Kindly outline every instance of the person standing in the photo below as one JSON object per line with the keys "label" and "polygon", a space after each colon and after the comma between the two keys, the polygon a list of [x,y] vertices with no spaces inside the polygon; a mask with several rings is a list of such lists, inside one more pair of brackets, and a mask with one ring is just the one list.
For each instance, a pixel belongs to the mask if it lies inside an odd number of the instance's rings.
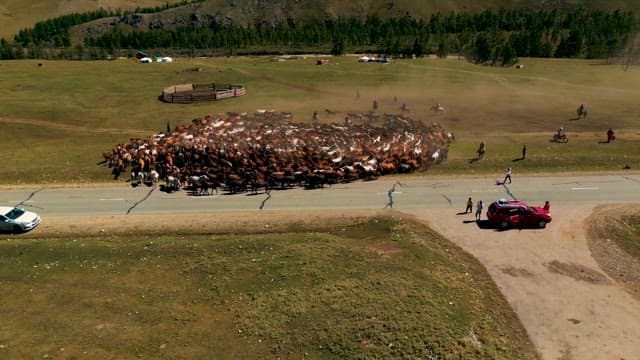
{"label": "person standing", "polygon": [[510,184],[512,181],[511,177],[512,171],[510,167],[508,167],[506,171],[505,177],[503,183],[504,184],[506,184],[506,182],[508,179]]}
{"label": "person standing", "polygon": [[475,216],[477,221],[481,219],[483,207],[483,201],[481,200],[480,199],[477,203],[476,207],[476,211]]}
{"label": "person standing", "polygon": [[609,143],[614,140],[615,140],[615,136],[613,131],[612,128],[609,128],[607,132],[607,142]]}
{"label": "person standing", "polygon": [[526,149],[526,144],[523,144],[522,151],[522,155],[521,159],[524,160],[525,160],[527,148]]}
{"label": "person standing", "polygon": [[484,141],[482,139],[481,142],[477,151],[478,157],[478,159],[482,159],[484,155],[486,150],[486,146]]}
{"label": "person standing", "polygon": [[473,202],[471,197],[469,197],[466,205],[465,214],[467,213],[471,213],[473,210]]}
{"label": "person standing", "polygon": [[543,209],[548,212],[550,211],[550,203],[549,201],[545,201],[545,203]]}

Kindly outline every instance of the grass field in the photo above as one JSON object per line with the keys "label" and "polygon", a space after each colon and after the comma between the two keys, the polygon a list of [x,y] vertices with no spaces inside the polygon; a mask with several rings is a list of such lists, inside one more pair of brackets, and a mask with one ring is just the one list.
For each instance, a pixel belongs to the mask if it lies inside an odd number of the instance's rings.
{"label": "grass field", "polygon": [[[110,181],[109,170],[95,164],[101,160],[101,153],[133,137],[144,137],[165,130],[167,122],[174,126],[208,114],[274,109],[293,112],[295,121],[310,122],[312,111],[319,111],[323,122],[342,121],[345,112],[369,111],[373,99],[379,100],[381,112],[397,113],[401,104],[406,102],[412,116],[427,122],[437,122],[456,134],[447,163],[430,172],[434,174],[480,174],[501,173],[510,164],[517,173],[617,170],[628,164],[633,170],[640,167],[639,87],[640,71],[634,67],[625,72],[617,65],[603,65],[600,61],[523,59],[524,69],[481,67],[455,59],[401,60],[388,65],[360,63],[353,57],[331,58],[330,65],[316,66],[314,58],[294,61],[273,61],[269,58],[178,59],[172,64],[139,64],[129,60],[89,62],[69,62],[5,61],[0,63],[1,97],[3,101],[0,122],[5,130],[0,135],[0,150],[6,155],[0,170],[0,184],[22,184],[85,183]],[[169,85],[194,82],[238,83],[248,86],[248,96],[218,102],[189,105],[168,104],[158,101],[162,88]],[[551,132],[563,125],[571,138],[568,144],[550,143]],[[488,143],[485,160],[469,163],[481,139]],[[573,120],[579,103],[584,103],[590,113],[587,119]],[[603,144],[607,127],[615,128],[618,140],[611,144]],[[524,142],[528,147],[527,161],[514,162]],[[435,114],[429,108],[437,102],[445,104],[445,114]],[[325,114],[326,108],[339,112],[332,117]],[[202,72],[188,71],[196,67]]]}
{"label": "grass field", "polygon": [[279,230],[250,233],[135,234],[68,235],[49,237],[26,234],[25,238],[0,241],[0,318],[0,357],[7,358],[212,358],[345,358],[532,359],[536,355],[519,321],[482,266],[466,253],[411,219],[393,216],[356,219],[348,223],[289,224]]}

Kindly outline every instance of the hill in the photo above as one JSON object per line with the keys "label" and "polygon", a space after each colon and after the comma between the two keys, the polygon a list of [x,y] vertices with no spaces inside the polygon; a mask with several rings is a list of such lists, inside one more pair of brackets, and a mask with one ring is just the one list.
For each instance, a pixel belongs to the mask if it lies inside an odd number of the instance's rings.
{"label": "hill", "polygon": [[[523,0],[486,0],[482,1],[464,0],[453,0],[445,2],[430,0],[357,0],[351,1],[327,0],[262,0],[258,1],[238,0],[208,0],[201,3],[184,6],[153,15],[146,15],[144,21],[133,23],[147,25],[154,21],[168,27],[201,22],[212,18],[225,23],[233,23],[237,25],[291,21],[302,23],[311,19],[332,19],[355,16],[365,17],[372,14],[378,14],[382,17],[402,16],[407,13],[416,18],[427,18],[432,14],[439,12],[445,13],[462,11],[474,13],[487,9],[508,8],[529,8],[533,9],[550,8],[572,8],[578,6],[602,10],[611,10],[618,9],[636,12],[640,11],[640,3],[634,0],[549,0],[545,1]],[[111,9],[133,10],[137,7],[155,7],[168,3],[175,4],[179,1],[151,0],[116,0],[84,1],[78,0],[54,1],[36,0],[26,3],[16,0],[7,0],[0,7],[0,20],[4,25],[0,31],[0,37],[11,38],[20,29],[33,26],[36,22],[67,14],[95,10],[100,8]],[[98,29],[114,23],[113,19],[102,19],[92,26]]]}
{"label": "hill", "polygon": [[0,36],[10,40],[20,29],[32,27],[37,22],[56,17],[72,13],[78,13],[95,10],[100,8],[111,9],[133,10],[138,7],[152,7],[161,6],[167,3],[176,3],[179,1],[165,0],[93,0],[89,1],[81,0],[33,0],[29,1],[13,0],[5,0],[0,3],[0,23],[2,23],[0,30]]}

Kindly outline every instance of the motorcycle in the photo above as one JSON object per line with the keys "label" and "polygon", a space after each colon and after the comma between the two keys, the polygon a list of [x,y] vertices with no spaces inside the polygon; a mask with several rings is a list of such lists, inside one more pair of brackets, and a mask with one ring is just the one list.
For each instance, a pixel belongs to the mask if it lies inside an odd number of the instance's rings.
{"label": "motorcycle", "polygon": [[560,142],[567,143],[569,140],[566,134],[560,134],[556,132],[556,133],[553,134],[553,136],[552,140],[556,142]]}

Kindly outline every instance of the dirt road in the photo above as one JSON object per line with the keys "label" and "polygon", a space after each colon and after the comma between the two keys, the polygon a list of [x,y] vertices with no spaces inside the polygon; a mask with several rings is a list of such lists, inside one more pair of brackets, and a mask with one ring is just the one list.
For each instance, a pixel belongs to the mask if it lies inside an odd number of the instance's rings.
{"label": "dirt road", "polygon": [[593,210],[593,206],[559,206],[552,209],[554,220],[546,229],[509,230],[501,232],[491,229],[483,229],[477,226],[472,215],[456,215],[455,211],[444,211],[437,209],[413,210],[409,212],[475,256],[487,269],[527,329],[534,344],[544,359],[640,359],[640,302],[623,289],[601,269],[592,256],[587,240],[585,220]]}

